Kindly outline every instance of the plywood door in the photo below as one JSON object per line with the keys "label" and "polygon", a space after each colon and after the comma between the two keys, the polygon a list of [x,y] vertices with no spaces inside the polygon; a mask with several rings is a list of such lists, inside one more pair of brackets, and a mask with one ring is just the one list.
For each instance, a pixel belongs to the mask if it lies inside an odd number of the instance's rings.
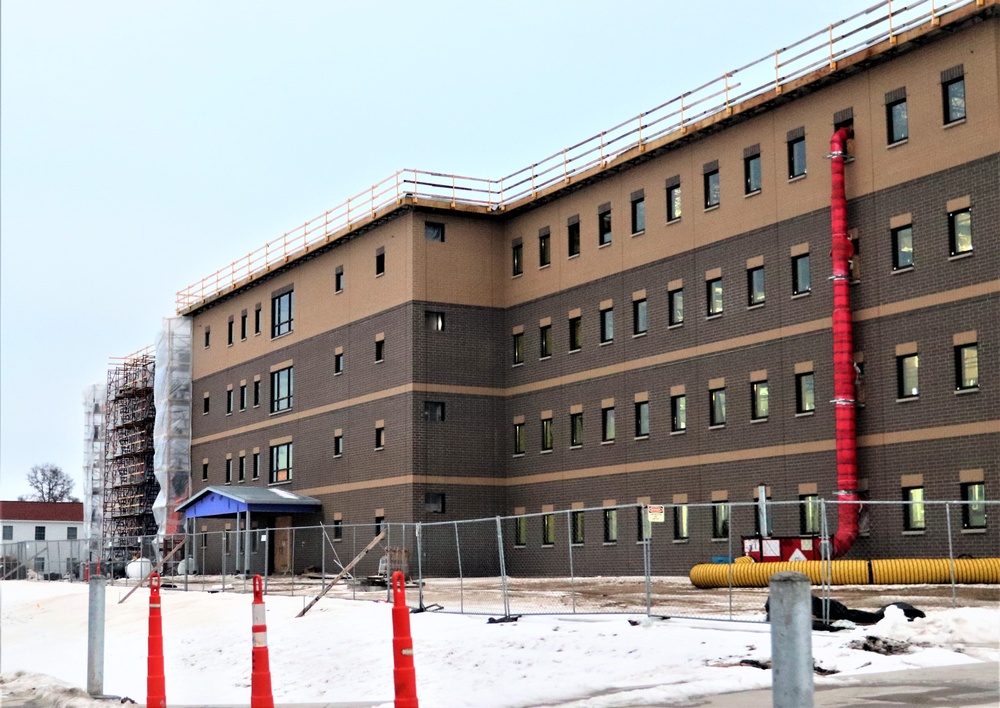
{"label": "plywood door", "polygon": [[292,521],[290,516],[277,516],[275,520],[274,541],[274,573],[287,573],[291,571],[291,546],[292,532],[289,530],[292,525]]}

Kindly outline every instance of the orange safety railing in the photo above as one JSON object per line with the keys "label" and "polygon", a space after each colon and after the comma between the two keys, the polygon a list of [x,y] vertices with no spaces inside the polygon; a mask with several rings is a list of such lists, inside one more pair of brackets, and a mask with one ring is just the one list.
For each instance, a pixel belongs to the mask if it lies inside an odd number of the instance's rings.
{"label": "orange safety railing", "polygon": [[587,171],[606,167],[622,154],[681,132],[708,118],[731,113],[735,105],[771,91],[780,93],[787,84],[823,68],[835,69],[842,59],[887,40],[894,44],[898,35],[926,23],[939,24],[941,16],[964,5],[994,5],[1000,0],[912,0],[905,5],[899,0],[885,0],[697,87],[500,179],[479,178],[405,168],[275,239],[228,266],[178,292],[176,305],[181,312],[332,240],[333,236],[395,208],[407,198],[466,205],[487,210],[506,209]]}

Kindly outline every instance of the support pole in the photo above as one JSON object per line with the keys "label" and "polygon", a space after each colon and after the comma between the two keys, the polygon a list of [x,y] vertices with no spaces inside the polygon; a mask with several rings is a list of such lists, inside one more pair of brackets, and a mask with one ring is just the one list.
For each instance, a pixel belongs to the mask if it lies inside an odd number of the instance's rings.
{"label": "support pole", "polygon": [[812,626],[810,582],[806,575],[795,572],[780,572],[771,576],[769,585],[772,661],[772,700],[774,708],[813,708],[813,666],[811,630]]}
{"label": "support pole", "polygon": [[90,575],[89,584],[88,634],[88,669],[87,690],[90,695],[95,697],[103,695],[104,663],[105,597],[105,584],[103,575]]}

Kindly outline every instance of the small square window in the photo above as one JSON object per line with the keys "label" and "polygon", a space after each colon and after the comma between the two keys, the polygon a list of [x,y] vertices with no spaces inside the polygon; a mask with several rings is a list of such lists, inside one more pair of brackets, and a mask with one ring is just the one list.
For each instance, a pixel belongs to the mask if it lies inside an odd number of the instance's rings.
{"label": "small square window", "polygon": [[615,421],[615,411],[614,407],[602,408],[602,442],[613,442],[616,436]]}
{"label": "small square window", "polygon": [[514,455],[523,455],[525,451],[525,441],[524,437],[525,429],[524,423],[514,423]]}
{"label": "small square window", "polygon": [[583,412],[578,413],[572,413],[570,417],[570,432],[571,430],[570,443],[571,447],[580,447],[583,443]]}
{"label": "small square window", "polygon": [[539,354],[541,359],[545,359],[552,356],[552,329],[551,325],[545,325],[540,327],[539,332],[540,340],[540,349]]}
{"label": "small square window", "polygon": [[579,351],[582,347],[582,321],[581,317],[569,318],[569,351]]}
{"label": "small square window", "polygon": [[887,138],[887,142],[891,145],[904,141],[908,139],[908,125],[907,102],[905,96],[904,98],[890,102],[886,104]]}
{"label": "small square window", "polygon": [[956,390],[963,390],[975,389],[979,387],[978,368],[978,343],[973,343],[955,347],[956,377]]}
{"label": "small square window", "polygon": [[713,502],[712,509],[712,537],[715,539],[725,539],[729,537],[729,525],[730,511],[728,502],[717,501],[719,502]]}
{"label": "small square window", "polygon": [[552,546],[555,542],[555,515],[550,513],[542,516],[542,546]]}
{"label": "small square window", "polygon": [[710,425],[714,427],[717,426],[722,426],[726,424],[727,415],[726,404],[726,390],[724,387],[710,390]]}
{"label": "small square window", "polygon": [[924,498],[924,487],[907,487],[902,489],[903,502],[904,530],[909,531],[921,531],[926,528],[926,524]]}
{"label": "small square window", "polygon": [[965,209],[949,213],[949,236],[950,254],[954,256],[973,252],[973,245],[971,223],[971,209]]}
{"label": "small square window", "polygon": [[640,198],[631,201],[631,218],[632,234],[637,234],[645,231],[645,211],[644,198]]}
{"label": "small square window", "polygon": [[524,363],[524,340],[523,333],[516,333],[512,335],[512,351],[513,357],[512,359],[513,365],[519,365]]}
{"label": "small square window", "polygon": [[344,353],[335,353],[334,358],[334,375],[341,375],[344,371]]}
{"label": "small square window", "polygon": [[600,320],[601,324],[600,337],[600,343],[608,343],[614,341],[614,316],[613,307],[600,311]]}
{"label": "small square window", "polygon": [[684,296],[683,289],[677,289],[668,292],[669,308],[669,326],[678,326],[682,324],[684,320]]}
{"label": "small square window", "polygon": [[375,362],[383,362],[385,358],[385,340],[376,340],[375,345]]}
{"label": "small square window", "polygon": [[962,524],[964,529],[983,529],[987,527],[985,486],[983,482],[973,482],[961,484],[961,498],[964,503],[962,509]]}
{"label": "small square window", "polygon": [[687,504],[682,504],[673,506],[673,536],[675,540],[687,540],[689,537],[689,508]]}
{"label": "small square window", "polygon": [[719,170],[716,169],[704,174],[704,205],[706,209],[719,206],[721,194],[720,187],[720,179]]}
{"label": "small square window", "polygon": [[610,209],[598,214],[598,224],[599,246],[609,245],[612,241],[612,217]]}
{"label": "small square window", "polygon": [[919,358],[917,354],[901,356],[897,356],[897,397],[900,399],[919,397],[919,385],[918,380]]}
{"label": "small square window", "polygon": [[913,245],[912,228],[909,224],[892,230],[891,234],[892,238],[893,258],[893,270],[900,270],[909,268],[913,266]]}
{"label": "small square window", "polygon": [[806,148],[805,137],[800,137],[789,141],[787,145],[788,153],[788,169],[789,179],[793,179],[806,174]]}
{"label": "small square window", "polygon": [[443,223],[425,222],[425,238],[427,241],[438,242],[445,242],[445,226]]}
{"label": "small square window", "polygon": [[751,383],[751,416],[752,420],[767,420],[769,416],[769,390],[767,381],[761,381]]}
{"label": "small square window", "polygon": [[649,408],[649,402],[635,402],[635,438],[642,438],[648,437],[650,433]]}
{"label": "small square window", "polygon": [[425,314],[427,329],[434,332],[441,332],[445,331],[445,313],[438,311],[426,311]]}
{"label": "small square window", "polygon": [[444,422],[445,420],[446,407],[444,402],[432,401],[425,401],[424,406],[424,417],[427,422]]}
{"label": "small square window", "polygon": [[551,249],[550,234],[548,230],[546,230],[539,235],[539,267],[544,267],[550,265],[551,261]]}
{"label": "small square window", "polygon": [[444,514],[446,510],[445,501],[446,498],[444,493],[432,492],[425,492],[425,512],[432,513]]}
{"label": "small square window", "polygon": [[815,411],[814,373],[810,372],[796,374],[796,413],[809,413]]}
{"label": "small square window", "polygon": [[645,298],[633,301],[633,335],[643,334],[648,331],[647,302]]}
{"label": "small square window", "polygon": [[604,509],[603,516],[603,537],[604,543],[609,544],[617,543],[618,537],[618,509]]}
{"label": "small square window", "polygon": [[571,538],[571,542],[576,545],[580,545],[584,544],[585,519],[583,511],[571,511],[571,529],[572,533]]}
{"label": "small square window", "polygon": [[807,254],[792,257],[793,295],[801,295],[811,291],[810,256]]}
{"label": "small square window", "polygon": [[722,278],[714,278],[706,282],[707,312],[708,317],[722,314],[723,310],[723,283]]}
{"label": "small square window", "polygon": [[818,535],[821,530],[821,509],[818,496],[815,494],[799,495],[800,507],[800,535]]}
{"label": "small square window", "polygon": [[376,277],[383,275],[385,272],[385,255],[384,251],[376,254],[375,261],[375,273]]}
{"label": "small square window", "polygon": [[523,272],[523,244],[519,241],[512,244],[512,276],[520,276]]}
{"label": "small square window", "polygon": [[578,220],[568,223],[567,227],[568,247],[568,257],[573,257],[580,254],[580,225]]}
{"label": "small square window", "polygon": [[551,451],[553,448],[553,422],[551,418],[546,418],[541,420],[541,451]]}
{"label": "small square window", "polygon": [[744,157],[744,168],[745,190],[746,195],[754,194],[762,190],[762,180],[761,159],[760,154]]}
{"label": "small square window", "polygon": [[676,395],[671,397],[671,432],[681,432],[685,431],[687,426],[686,419],[686,394]]}
{"label": "small square window", "polygon": [[764,266],[759,266],[747,270],[748,290],[748,306],[751,307],[764,304],[765,300],[765,273]]}
{"label": "small square window", "polygon": [[944,124],[946,125],[966,119],[966,111],[965,88],[964,76],[962,76],[942,83],[942,91],[944,118]]}
{"label": "small square window", "polygon": [[667,209],[667,219],[669,223],[681,219],[681,187],[679,183],[678,184],[668,187],[666,191]]}
{"label": "small square window", "polygon": [[380,450],[384,448],[385,444],[385,430],[384,426],[377,426],[375,430],[375,449]]}

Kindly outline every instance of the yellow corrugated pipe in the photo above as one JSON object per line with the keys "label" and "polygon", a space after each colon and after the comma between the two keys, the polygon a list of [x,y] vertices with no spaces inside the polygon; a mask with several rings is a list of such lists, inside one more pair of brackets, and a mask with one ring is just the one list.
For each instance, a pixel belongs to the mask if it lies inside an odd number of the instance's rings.
{"label": "yellow corrugated pipe", "polygon": [[[829,563],[831,585],[906,584],[948,584],[952,578],[952,562],[947,559],[894,559],[869,561],[853,560],[837,560]],[[822,575],[825,564],[821,561],[777,562],[755,563],[744,560],[746,556],[738,558],[733,564],[698,564],[690,572],[691,583],[699,588],[736,587],[767,587],[771,575],[784,571],[793,571],[805,574],[815,586],[823,583]],[[955,582],[965,584],[985,583],[1000,584],[1000,558],[979,559],[955,559],[954,564]]]}

